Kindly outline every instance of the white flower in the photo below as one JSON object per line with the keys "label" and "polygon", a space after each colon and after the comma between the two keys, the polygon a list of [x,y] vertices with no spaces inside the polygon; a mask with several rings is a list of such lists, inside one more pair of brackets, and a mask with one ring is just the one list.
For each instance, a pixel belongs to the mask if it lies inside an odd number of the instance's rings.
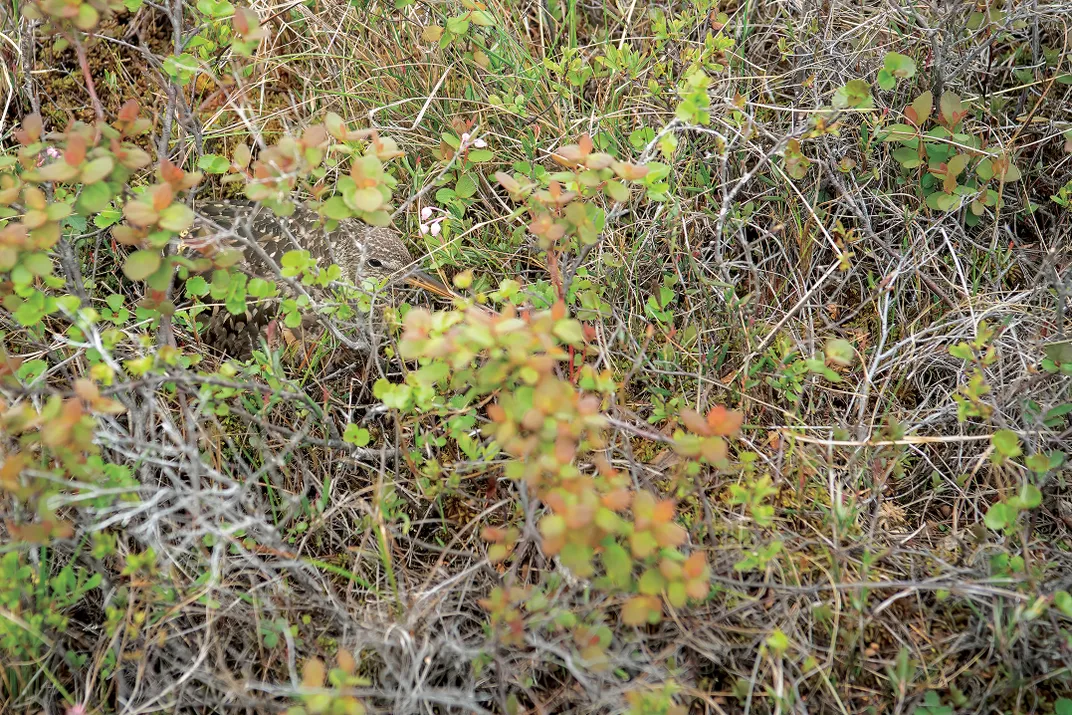
{"label": "white flower", "polygon": [[487,142],[482,139],[478,138],[473,142],[473,146],[479,148],[483,148],[487,147]]}
{"label": "white flower", "polygon": [[463,133],[461,136],[461,140],[460,140],[462,145],[467,145],[471,139],[471,135],[468,133]]}
{"label": "white flower", "polygon": [[429,231],[430,230],[428,225],[421,223],[419,226],[419,230],[421,235],[426,235]]}
{"label": "white flower", "polygon": [[432,215],[433,209],[429,206],[425,206],[421,211],[420,216],[423,221],[427,221]]}
{"label": "white flower", "polygon": [[441,221],[437,221],[432,223],[430,227],[430,231],[432,236],[436,236],[440,233],[441,227]]}

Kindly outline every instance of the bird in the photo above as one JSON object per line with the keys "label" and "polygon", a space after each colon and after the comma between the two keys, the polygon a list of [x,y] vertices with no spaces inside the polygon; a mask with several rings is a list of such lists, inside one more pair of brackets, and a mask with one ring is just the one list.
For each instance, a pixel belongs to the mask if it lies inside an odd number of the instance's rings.
{"label": "bird", "polygon": [[[358,286],[368,279],[397,278],[445,298],[456,298],[456,294],[434,277],[413,267],[414,261],[397,230],[392,227],[371,226],[355,219],[343,219],[333,231],[327,231],[320,213],[301,204],[290,216],[278,216],[266,207],[247,200],[223,200],[202,203],[197,207],[195,224],[182,238],[187,247],[197,247],[199,239],[211,241],[220,236],[229,237],[228,243],[244,249],[241,270],[253,277],[277,280],[275,270],[265,262],[266,258],[279,265],[285,253],[292,250],[307,250],[322,268],[334,263],[342,269],[342,277]],[[264,336],[271,342],[278,328],[279,300],[248,302],[245,314],[235,315],[221,305],[214,305],[209,314],[200,340],[228,357],[248,360]],[[304,315],[300,329],[304,334],[313,331],[318,321],[316,315]],[[294,297],[286,282],[278,282],[284,297]],[[251,246],[250,241],[263,249],[263,255]],[[246,245],[235,241],[235,237],[246,238]]]}

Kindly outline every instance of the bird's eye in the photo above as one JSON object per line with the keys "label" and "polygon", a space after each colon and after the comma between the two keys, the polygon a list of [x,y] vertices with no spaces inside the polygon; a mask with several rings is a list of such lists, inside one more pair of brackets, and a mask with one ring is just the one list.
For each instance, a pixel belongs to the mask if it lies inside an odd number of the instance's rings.
{"label": "bird's eye", "polygon": [[384,263],[379,259],[373,258],[368,260],[368,266],[375,268],[382,268]]}

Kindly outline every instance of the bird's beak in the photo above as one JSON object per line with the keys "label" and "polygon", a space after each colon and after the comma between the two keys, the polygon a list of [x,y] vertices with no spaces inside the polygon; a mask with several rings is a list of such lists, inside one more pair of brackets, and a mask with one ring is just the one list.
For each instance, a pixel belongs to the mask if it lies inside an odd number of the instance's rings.
{"label": "bird's beak", "polygon": [[405,280],[410,284],[445,298],[452,299],[460,297],[438,279],[420,270],[415,270],[408,274]]}

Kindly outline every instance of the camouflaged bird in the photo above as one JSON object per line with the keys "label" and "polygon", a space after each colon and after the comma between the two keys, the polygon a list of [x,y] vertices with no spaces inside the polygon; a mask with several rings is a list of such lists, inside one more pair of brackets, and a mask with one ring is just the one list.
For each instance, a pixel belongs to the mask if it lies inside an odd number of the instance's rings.
{"label": "camouflaged bird", "polygon": [[[326,231],[318,212],[299,206],[289,217],[277,217],[271,210],[248,201],[231,201],[208,202],[199,206],[192,233],[209,236],[226,230],[256,243],[273,262],[280,264],[284,254],[292,250],[306,250],[324,266],[334,263],[342,269],[344,278],[359,286],[366,279],[380,279],[398,276],[410,283],[447,297],[454,295],[442,283],[423,272],[411,269],[413,260],[396,229],[370,226],[356,220],[343,220],[333,232]],[[271,339],[275,330],[273,322],[279,311],[279,300],[250,302],[244,315],[235,315],[219,304],[213,308],[201,337],[204,342],[229,356],[241,359],[248,358],[263,336]],[[276,275],[257,251],[238,242],[237,246],[244,249],[243,271],[252,276],[275,281]],[[319,323],[316,315],[306,315],[299,330],[306,333]],[[278,282],[280,290],[286,298],[291,293],[285,282]]]}

